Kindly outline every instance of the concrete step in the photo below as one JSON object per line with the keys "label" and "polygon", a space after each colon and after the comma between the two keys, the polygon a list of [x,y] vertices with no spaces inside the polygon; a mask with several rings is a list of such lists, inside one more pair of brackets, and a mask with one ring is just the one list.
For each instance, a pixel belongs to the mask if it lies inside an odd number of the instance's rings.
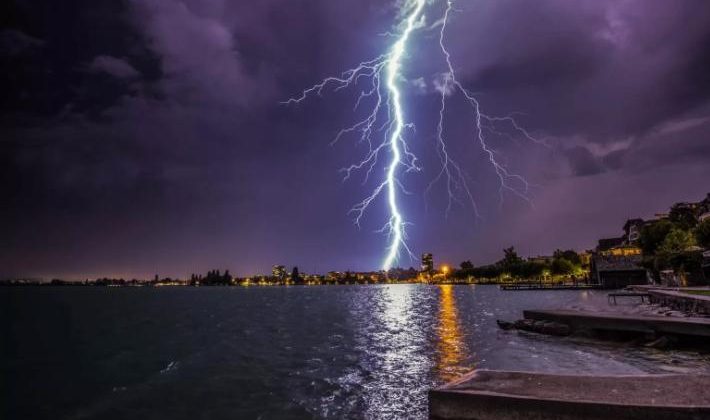
{"label": "concrete step", "polygon": [[710,376],[669,374],[609,376],[565,375],[525,372],[482,370],[476,370],[456,381],[429,392],[429,414],[431,419],[526,420],[606,420],[618,419],[639,420],[659,419],[674,420],[693,420],[710,419]]}

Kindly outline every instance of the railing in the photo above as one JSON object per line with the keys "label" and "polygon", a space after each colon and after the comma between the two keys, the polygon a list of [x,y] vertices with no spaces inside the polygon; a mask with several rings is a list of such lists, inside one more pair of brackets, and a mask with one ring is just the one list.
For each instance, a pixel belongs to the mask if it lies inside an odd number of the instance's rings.
{"label": "railing", "polygon": [[641,297],[641,303],[644,303],[647,297],[650,304],[651,295],[647,293],[621,292],[618,293],[610,293],[608,296],[608,303],[615,305],[617,304],[617,297]]}

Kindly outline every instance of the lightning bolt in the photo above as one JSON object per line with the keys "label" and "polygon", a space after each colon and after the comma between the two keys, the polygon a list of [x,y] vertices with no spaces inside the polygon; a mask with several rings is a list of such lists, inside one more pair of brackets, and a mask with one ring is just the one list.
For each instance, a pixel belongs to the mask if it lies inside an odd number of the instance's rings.
{"label": "lightning bolt", "polygon": [[[368,181],[382,154],[389,152],[384,177],[368,196],[351,208],[355,224],[359,226],[366,211],[377,198],[385,194],[390,215],[388,220],[378,232],[386,233],[389,242],[381,269],[387,271],[394,266],[403,249],[411,258],[415,258],[406,242],[406,222],[399,207],[398,192],[407,193],[398,177],[401,172],[421,171],[416,157],[409,149],[405,134],[406,129],[414,129],[414,125],[406,121],[399,81],[403,78],[401,72],[409,41],[414,31],[425,26],[424,10],[428,0],[407,0],[402,3],[395,31],[385,35],[396,39],[387,52],[373,59],[364,61],[336,76],[327,77],[320,82],[304,90],[298,95],[287,100],[282,104],[297,104],[314,95],[321,96],[325,90],[336,92],[354,86],[363,86],[352,110],[356,111],[364,103],[369,104],[369,110],[363,118],[338,132],[331,144],[335,144],[344,136],[356,134],[359,142],[367,144],[368,150],[360,161],[342,169],[346,181],[356,171],[364,171],[364,183]],[[448,151],[444,133],[444,122],[448,97],[459,92],[471,107],[474,124],[474,138],[484,153],[499,180],[501,201],[506,190],[529,202],[530,184],[521,176],[508,170],[496,157],[497,152],[488,145],[485,132],[510,138],[519,136],[539,144],[544,143],[531,135],[516,122],[513,116],[493,117],[483,113],[479,102],[473,94],[464,87],[457,77],[450,54],[445,43],[445,34],[453,7],[453,0],[445,0],[445,10],[439,25],[439,46],[447,68],[437,86],[441,95],[436,138],[441,167],[438,173],[426,188],[427,194],[439,180],[445,179],[448,196],[447,215],[461,192],[468,200],[477,218],[480,214],[467,180],[469,176],[459,163],[452,159]]]}
{"label": "lightning bolt", "polygon": [[[440,180],[445,177],[448,195],[448,202],[446,210],[447,216],[451,209],[452,201],[456,200],[455,190],[462,190],[468,198],[476,216],[480,218],[477,205],[474,199],[467,181],[467,174],[460,166],[448,153],[444,133],[444,117],[446,110],[447,97],[455,92],[461,94],[465,101],[470,105],[474,122],[474,138],[486,156],[499,181],[499,193],[502,204],[505,191],[509,191],[527,202],[531,203],[529,194],[531,185],[524,177],[508,170],[506,166],[498,161],[496,153],[488,144],[484,131],[515,140],[515,134],[538,145],[550,147],[545,141],[536,138],[521,126],[517,122],[512,115],[501,117],[490,116],[482,112],[480,103],[476,97],[461,84],[455,72],[450,53],[446,46],[445,35],[453,7],[453,0],[446,0],[446,6],[443,17],[440,21],[440,27],[438,43],[446,64],[447,71],[442,74],[441,81],[437,87],[440,93],[440,99],[439,118],[437,126],[437,149],[441,162],[441,169],[437,175],[427,187],[426,194]],[[513,133],[499,131],[498,125],[505,124]]]}
{"label": "lightning bolt", "polygon": [[402,136],[402,132],[405,126],[401,101],[401,95],[397,85],[397,81],[401,65],[401,60],[406,48],[406,44],[423,10],[425,2],[424,0],[418,0],[413,8],[406,21],[406,26],[401,36],[392,47],[391,54],[387,67],[387,88],[390,93],[393,106],[394,120],[393,127],[389,141],[392,153],[392,159],[388,167],[386,182],[388,190],[388,202],[391,213],[391,217],[388,223],[392,237],[390,246],[383,264],[383,270],[389,270],[398,257],[399,245],[403,245],[411,255],[411,252],[404,241],[404,222],[397,205],[396,188],[396,174],[401,161],[401,154],[399,144],[401,143],[406,154],[406,144]]}

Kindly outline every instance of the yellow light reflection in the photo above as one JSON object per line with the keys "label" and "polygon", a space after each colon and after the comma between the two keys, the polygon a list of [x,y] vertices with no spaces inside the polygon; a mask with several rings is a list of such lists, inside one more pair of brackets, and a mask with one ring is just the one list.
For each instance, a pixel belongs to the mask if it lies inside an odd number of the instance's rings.
{"label": "yellow light reflection", "polygon": [[454,293],[454,286],[450,285],[439,285],[440,292],[439,297],[439,315],[438,332],[437,355],[437,370],[440,380],[449,382],[468,370],[463,364],[467,351],[463,338],[459,322]]}

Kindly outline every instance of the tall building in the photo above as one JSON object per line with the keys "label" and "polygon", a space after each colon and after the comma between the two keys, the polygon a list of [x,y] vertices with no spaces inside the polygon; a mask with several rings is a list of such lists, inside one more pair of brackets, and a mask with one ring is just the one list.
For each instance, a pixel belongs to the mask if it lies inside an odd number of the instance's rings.
{"label": "tall building", "polygon": [[285,279],[287,275],[285,266],[281,265],[274,265],[272,269],[272,276],[279,279]]}
{"label": "tall building", "polygon": [[432,273],[434,270],[434,266],[433,255],[430,253],[426,253],[422,254],[422,260],[421,271],[423,272]]}

